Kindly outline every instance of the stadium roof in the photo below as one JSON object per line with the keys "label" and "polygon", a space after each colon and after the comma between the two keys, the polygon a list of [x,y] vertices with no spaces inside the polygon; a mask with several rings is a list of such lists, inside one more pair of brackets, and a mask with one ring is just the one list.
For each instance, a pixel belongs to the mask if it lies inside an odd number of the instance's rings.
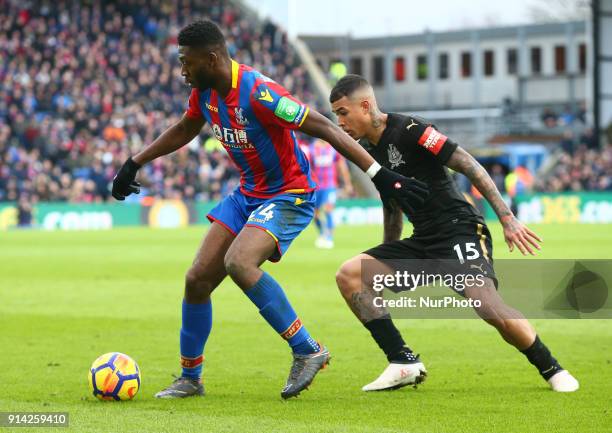
{"label": "stadium roof", "polygon": [[367,49],[394,46],[425,44],[432,39],[437,42],[469,41],[477,34],[481,40],[504,39],[515,37],[519,31],[524,32],[525,36],[541,36],[559,34],[564,34],[570,26],[574,32],[586,32],[586,25],[584,21],[563,22],[532,24],[455,30],[444,32],[428,32],[413,34],[367,38],[352,38],[348,36],[307,36],[299,37],[314,51],[324,51],[335,48],[341,43],[347,43],[349,49]]}

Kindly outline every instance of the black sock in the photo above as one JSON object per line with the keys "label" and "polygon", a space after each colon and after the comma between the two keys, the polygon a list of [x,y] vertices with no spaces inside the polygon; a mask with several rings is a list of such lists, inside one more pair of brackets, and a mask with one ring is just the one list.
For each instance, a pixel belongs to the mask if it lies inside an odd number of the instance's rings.
{"label": "black sock", "polygon": [[563,369],[557,361],[551,354],[549,350],[544,343],[542,343],[537,334],[534,343],[526,349],[521,351],[527,358],[531,364],[532,364],[536,367],[543,378],[547,380],[559,371]]}
{"label": "black sock", "polygon": [[364,324],[369,331],[376,342],[386,355],[389,362],[402,363],[406,363],[414,361],[414,356],[409,348],[405,346],[405,343],[400,333],[393,323],[389,314],[377,319],[375,319]]}

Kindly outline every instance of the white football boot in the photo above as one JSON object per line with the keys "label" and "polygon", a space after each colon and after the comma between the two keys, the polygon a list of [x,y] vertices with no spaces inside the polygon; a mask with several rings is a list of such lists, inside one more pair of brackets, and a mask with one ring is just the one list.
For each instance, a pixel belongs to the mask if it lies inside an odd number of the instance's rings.
{"label": "white football boot", "polygon": [[334,248],[334,244],[333,240],[323,236],[319,236],[315,242],[315,246],[316,248],[325,249],[332,249]]}
{"label": "white football boot", "polygon": [[423,363],[419,361],[414,363],[406,364],[390,363],[380,376],[374,381],[366,385],[361,389],[364,391],[371,391],[394,390],[410,385],[416,386],[424,381],[427,375],[426,369]]}
{"label": "white football boot", "polygon": [[566,370],[561,370],[547,380],[552,390],[558,392],[573,392],[579,389],[579,382]]}

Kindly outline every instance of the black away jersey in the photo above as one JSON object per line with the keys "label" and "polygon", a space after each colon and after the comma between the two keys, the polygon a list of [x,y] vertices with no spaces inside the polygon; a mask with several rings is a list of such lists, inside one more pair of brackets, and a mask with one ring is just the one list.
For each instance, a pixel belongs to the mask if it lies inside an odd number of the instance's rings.
{"label": "black away jersey", "polygon": [[444,166],[458,145],[441,133],[431,124],[418,117],[389,113],[386,127],[378,143],[374,145],[362,138],[361,143],[379,164],[407,177],[412,177],[428,184],[430,192],[423,207],[412,215],[407,215],[414,227],[414,234],[427,234],[438,231],[447,225],[462,222],[474,222],[485,224],[482,216],[464,197],[458,190],[447,168]]}

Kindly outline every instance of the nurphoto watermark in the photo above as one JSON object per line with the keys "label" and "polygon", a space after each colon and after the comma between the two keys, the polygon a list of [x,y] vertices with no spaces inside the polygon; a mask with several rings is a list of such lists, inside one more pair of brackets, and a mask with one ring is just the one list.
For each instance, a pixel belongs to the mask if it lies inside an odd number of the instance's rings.
{"label": "nurphoto watermark", "polygon": [[456,260],[415,260],[411,259],[381,260],[368,259],[362,261],[362,289],[373,291],[372,302],[374,308],[385,309],[395,318],[478,318],[482,317],[521,318],[558,318],[563,319],[600,318],[607,319],[612,318],[612,302],[609,296],[609,288],[612,283],[612,260],[497,260],[493,263],[487,260],[460,262]]}

